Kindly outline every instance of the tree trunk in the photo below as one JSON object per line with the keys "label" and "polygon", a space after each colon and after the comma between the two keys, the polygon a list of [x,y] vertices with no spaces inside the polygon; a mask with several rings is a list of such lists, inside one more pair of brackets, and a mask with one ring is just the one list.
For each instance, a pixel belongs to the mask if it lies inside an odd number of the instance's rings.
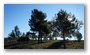
{"label": "tree trunk", "polygon": [[39,30],[38,41],[38,45],[40,41],[40,32]]}
{"label": "tree trunk", "polygon": [[66,49],[65,40],[64,31],[63,33],[63,43],[64,49]]}
{"label": "tree trunk", "polygon": [[41,44],[42,42],[42,33],[41,35]]}
{"label": "tree trunk", "polygon": [[38,45],[39,43],[39,35],[38,37]]}
{"label": "tree trunk", "polygon": [[66,49],[65,40],[65,36],[63,40],[64,49]]}
{"label": "tree trunk", "polygon": [[40,44],[41,42],[41,30],[40,32]]}
{"label": "tree trunk", "polygon": [[41,31],[39,31],[38,42],[39,43],[43,42],[42,41],[42,35]]}

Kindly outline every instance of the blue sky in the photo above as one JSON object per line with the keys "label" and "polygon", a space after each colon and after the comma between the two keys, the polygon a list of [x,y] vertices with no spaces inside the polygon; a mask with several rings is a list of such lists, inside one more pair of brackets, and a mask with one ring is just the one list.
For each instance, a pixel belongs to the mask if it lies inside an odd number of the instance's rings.
{"label": "blue sky", "polygon": [[[65,10],[69,13],[70,11],[72,14],[76,14],[75,15],[78,20],[82,20],[84,24],[84,21],[84,5],[82,4],[4,4],[4,37],[7,37],[9,33],[13,30],[16,25],[18,25],[18,27],[19,27],[21,32],[26,32],[30,30],[30,28],[28,24],[28,22],[31,17],[31,12],[33,9],[37,9],[42,11],[47,14],[46,20],[47,19],[48,20],[52,20],[52,19],[55,15],[56,14],[57,14],[60,9],[64,9]],[[82,32],[83,38],[81,39],[84,39],[84,25],[83,25],[81,29],[80,30],[81,34]]]}

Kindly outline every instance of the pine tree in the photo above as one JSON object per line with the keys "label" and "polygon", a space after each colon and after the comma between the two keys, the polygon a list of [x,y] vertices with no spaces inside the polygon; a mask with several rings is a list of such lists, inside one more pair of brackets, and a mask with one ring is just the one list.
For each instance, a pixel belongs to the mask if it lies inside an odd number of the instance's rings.
{"label": "pine tree", "polygon": [[43,11],[37,11],[39,10],[36,9],[32,10],[31,20],[30,18],[29,20],[29,25],[31,29],[31,31],[38,32],[39,36],[38,34],[38,43],[41,42],[42,42],[42,35],[44,34],[48,34],[49,33],[47,25],[47,20],[45,20],[46,16],[46,13],[41,12]]}
{"label": "pine tree", "polygon": [[55,26],[57,29],[61,34],[63,39],[64,49],[66,48],[65,43],[65,37],[67,37],[68,35],[68,37],[77,30],[79,30],[81,28],[82,24],[82,22],[77,20],[74,14],[73,16],[71,13],[67,13],[66,11],[61,9],[56,15],[55,18],[56,16],[55,25]]}

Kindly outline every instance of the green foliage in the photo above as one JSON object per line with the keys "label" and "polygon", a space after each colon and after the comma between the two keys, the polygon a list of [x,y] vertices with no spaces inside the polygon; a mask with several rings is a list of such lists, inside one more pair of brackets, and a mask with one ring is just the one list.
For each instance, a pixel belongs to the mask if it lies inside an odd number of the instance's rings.
{"label": "green foliage", "polygon": [[18,26],[15,26],[13,31],[12,29],[12,32],[8,34],[8,38],[7,38],[9,42],[11,41],[15,41],[20,37],[21,33],[19,30]]}
{"label": "green foliage", "polygon": [[13,29],[12,31],[9,35],[8,33],[8,37],[15,38],[15,34]]}
{"label": "green foliage", "polygon": [[16,40],[19,42],[29,42],[30,38],[29,40],[29,37],[21,37]]}
{"label": "green foliage", "polygon": [[[8,34],[8,38],[3,38],[5,39],[5,43],[4,47],[8,49],[9,48],[22,48],[20,49],[25,48],[29,49],[27,48],[34,49],[44,49],[44,48],[46,49],[50,47],[51,48],[69,48],[67,49],[74,48],[72,49],[79,48],[84,48],[84,43],[85,42],[81,41],[82,37],[82,35],[79,31],[83,24],[83,23],[82,21],[78,21],[75,16],[75,15],[70,14],[72,13],[67,13],[66,11],[61,9],[57,14],[56,13],[54,18],[56,18],[51,21],[47,21],[46,18],[46,13],[43,13],[43,12],[36,9],[35,9],[33,10],[32,11],[31,17],[28,22],[28,23],[31,29],[30,28],[30,32],[26,32],[26,35],[24,32],[21,36],[21,33],[18,26],[15,26],[11,33]],[[69,39],[65,40],[66,37],[72,38],[73,37],[77,37],[78,42],[71,41],[67,40]],[[64,40],[59,42],[57,39],[57,36],[61,36],[59,37],[64,38],[62,39]],[[33,40],[37,40],[37,33],[38,35],[38,42]],[[44,40],[42,42],[42,38],[43,36]],[[55,40],[52,39],[55,37]],[[49,40],[47,39],[50,38]],[[16,42],[11,42],[14,41]],[[43,43],[38,43],[41,42]],[[31,41],[30,39],[31,37]]]}
{"label": "green foliage", "polygon": [[19,32],[19,27],[16,25],[14,29],[16,37],[19,38],[21,34],[20,30]]}
{"label": "green foliage", "polygon": [[80,29],[82,25],[82,22],[78,21],[75,16],[75,15],[70,14],[72,13],[67,13],[67,12],[61,9],[56,15],[55,18],[56,16],[55,22],[55,26],[60,33],[61,31],[61,33],[63,37],[63,38],[69,36],[74,32],[75,32],[75,31]]}
{"label": "green foliage", "polygon": [[13,29],[12,32],[8,34],[8,38],[7,38],[9,42],[15,40],[16,38],[14,31]]}
{"label": "green foliage", "polygon": [[32,31],[38,31],[42,30],[42,27],[47,24],[45,23],[48,21],[45,20],[46,16],[46,14],[42,12],[37,10],[38,9],[34,9],[32,12],[31,19],[29,19],[29,26],[30,26]]}
{"label": "green foliage", "polygon": [[[54,24],[57,29],[55,29],[59,31],[57,32],[60,32],[62,37],[63,37],[64,42],[65,40],[65,36],[66,37],[72,36],[70,35],[75,32],[75,31],[80,29],[82,25],[82,22],[78,21],[75,16],[75,15],[70,14],[72,13],[67,13],[66,11],[61,9],[56,15],[55,18],[56,16],[55,23],[56,24]],[[64,43],[64,48],[66,48],[65,45],[65,41]]]}
{"label": "green foliage", "polygon": [[78,31],[77,31],[73,33],[73,36],[76,37],[78,42],[80,42],[82,38],[82,34]]}
{"label": "green foliage", "polygon": [[48,34],[49,33],[48,29],[47,20],[45,20],[46,16],[46,14],[41,11],[39,11],[36,9],[35,9],[33,10],[32,11],[31,19],[29,19],[29,25],[31,28],[31,30],[35,32],[35,31],[39,33],[38,38],[38,43],[39,41],[40,39],[42,43],[42,34]]}
{"label": "green foliage", "polygon": [[21,37],[26,37],[26,34],[24,32]]}

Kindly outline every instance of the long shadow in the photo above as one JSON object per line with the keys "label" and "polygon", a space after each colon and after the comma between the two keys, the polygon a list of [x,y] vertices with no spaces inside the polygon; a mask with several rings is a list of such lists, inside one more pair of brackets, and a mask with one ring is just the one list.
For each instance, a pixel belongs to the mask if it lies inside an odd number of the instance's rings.
{"label": "long shadow", "polygon": [[62,45],[64,44],[64,41],[62,41],[54,43],[47,48],[48,49],[63,49]]}

